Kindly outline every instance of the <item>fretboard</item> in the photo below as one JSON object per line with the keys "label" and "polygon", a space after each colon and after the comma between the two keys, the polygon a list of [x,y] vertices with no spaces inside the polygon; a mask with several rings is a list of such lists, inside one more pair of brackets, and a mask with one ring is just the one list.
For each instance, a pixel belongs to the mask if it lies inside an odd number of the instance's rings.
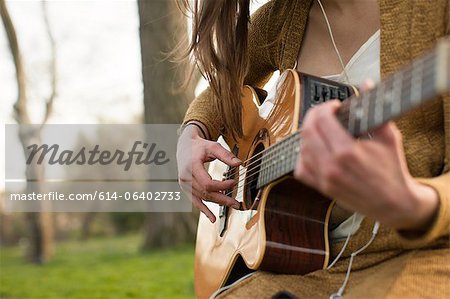
{"label": "fretboard", "polygon": [[[415,60],[409,65],[385,80],[370,91],[363,93],[359,96],[353,96],[344,101],[336,116],[340,122],[353,136],[357,137],[391,120],[397,119],[404,114],[420,106],[438,96],[450,92],[450,40],[441,42],[433,51]],[[256,187],[259,188],[284,176],[293,171],[300,151],[301,132],[298,131],[280,142],[268,148],[258,155],[255,159],[260,159],[259,172]]]}

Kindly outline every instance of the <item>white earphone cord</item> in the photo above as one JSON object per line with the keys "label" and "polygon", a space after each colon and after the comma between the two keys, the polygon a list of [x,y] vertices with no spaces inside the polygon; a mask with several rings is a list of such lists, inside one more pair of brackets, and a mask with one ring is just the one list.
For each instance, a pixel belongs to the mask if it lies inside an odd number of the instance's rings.
{"label": "white earphone cord", "polygon": [[380,224],[377,220],[373,226],[372,235],[368,242],[362,247],[356,251],[351,254],[345,278],[343,283],[339,289],[337,293],[332,294],[329,298],[332,299],[340,299],[342,298],[349,279],[352,267],[353,260],[356,256],[357,255],[367,249],[374,240],[378,232]]}
{"label": "white earphone cord", "polygon": [[338,58],[344,73],[346,81],[348,81],[345,83],[350,83],[350,81],[342,58],[336,44],[332,30],[326,13],[324,8],[320,0],[317,0],[318,3],[320,7],[324,17],[333,46]]}
{"label": "white earphone cord", "polygon": [[[347,271],[344,281],[338,292],[331,295],[329,299],[337,299],[341,298],[345,290],[351,271],[353,261],[354,257],[366,249],[372,243],[375,238],[379,228],[379,222],[375,222],[371,238],[365,245],[358,250],[352,253],[350,257],[349,265]],[[346,70],[343,60],[337,47],[331,27],[326,13],[322,4],[320,0],[317,0],[323,14],[327,26],[331,41],[340,63],[347,82],[350,83],[349,77]],[[342,255],[353,233],[354,226],[357,213],[354,213],[352,221],[351,230],[347,237],[345,242],[341,250],[334,260],[326,269],[331,269],[335,265]],[[223,287],[219,289],[210,296],[210,299],[215,297],[224,291],[232,287],[256,273],[257,272],[252,272],[239,279],[233,283],[229,285]],[[296,67],[297,61],[294,67]]]}

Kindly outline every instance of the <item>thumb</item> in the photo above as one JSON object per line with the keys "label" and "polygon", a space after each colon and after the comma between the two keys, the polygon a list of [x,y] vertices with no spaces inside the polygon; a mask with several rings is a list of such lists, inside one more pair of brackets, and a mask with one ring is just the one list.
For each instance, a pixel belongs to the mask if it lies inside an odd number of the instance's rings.
{"label": "thumb", "polygon": [[372,132],[374,139],[388,145],[401,146],[402,144],[402,136],[399,129],[396,126],[393,122],[389,122],[385,124],[376,129]]}

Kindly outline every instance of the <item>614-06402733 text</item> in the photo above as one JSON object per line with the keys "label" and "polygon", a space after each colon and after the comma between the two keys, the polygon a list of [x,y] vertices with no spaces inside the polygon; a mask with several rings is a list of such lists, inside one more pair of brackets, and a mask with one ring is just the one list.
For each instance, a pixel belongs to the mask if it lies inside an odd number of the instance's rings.
{"label": "614-06402733 text", "polygon": [[177,191],[147,191],[125,192],[121,193],[117,192],[101,191],[96,191],[92,193],[73,193],[67,194],[60,192],[55,192],[51,191],[46,193],[38,193],[34,192],[30,193],[11,193],[8,198],[12,201],[84,201],[93,201],[97,200],[104,201],[115,201],[119,200],[132,201],[144,200],[151,201],[179,201],[181,198],[181,192]]}

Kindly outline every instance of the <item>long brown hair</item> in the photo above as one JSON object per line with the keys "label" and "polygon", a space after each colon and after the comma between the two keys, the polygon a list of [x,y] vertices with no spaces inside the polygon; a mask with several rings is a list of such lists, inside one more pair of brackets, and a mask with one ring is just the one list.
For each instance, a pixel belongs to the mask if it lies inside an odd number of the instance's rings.
{"label": "long brown hair", "polygon": [[222,134],[229,134],[234,138],[242,136],[241,120],[242,116],[241,92],[248,65],[247,49],[249,13],[250,0],[181,0],[180,7],[185,13],[192,14],[192,36],[184,57],[193,57],[198,68],[209,83],[214,95],[213,100],[214,109],[223,120],[223,129]]}

